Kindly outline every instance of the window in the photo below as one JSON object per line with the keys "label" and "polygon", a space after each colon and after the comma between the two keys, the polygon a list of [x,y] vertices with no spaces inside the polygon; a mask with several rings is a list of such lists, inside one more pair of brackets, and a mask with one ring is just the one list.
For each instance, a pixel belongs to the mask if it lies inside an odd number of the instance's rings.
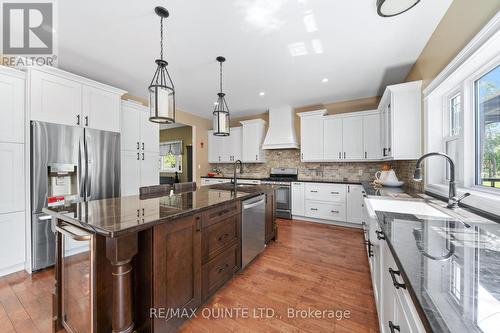
{"label": "window", "polygon": [[[462,145],[461,126],[462,122],[461,117],[462,111],[461,96],[461,92],[452,94],[451,97],[446,98],[445,109],[444,116],[445,114],[445,119],[444,123],[446,127],[443,132],[445,133],[444,142],[444,152],[451,157],[455,163],[456,171],[456,177],[459,182],[461,179],[461,167]],[[448,181],[450,177],[447,163],[445,166],[445,175],[444,180]]]}
{"label": "window", "polygon": [[494,188],[500,188],[500,66],[498,66],[475,81],[475,98],[476,146],[476,185]]}
{"label": "window", "polygon": [[182,173],[182,162],[183,146],[182,141],[172,141],[168,142],[164,142],[160,143],[160,152],[161,168],[161,172],[176,173],[174,172]]}

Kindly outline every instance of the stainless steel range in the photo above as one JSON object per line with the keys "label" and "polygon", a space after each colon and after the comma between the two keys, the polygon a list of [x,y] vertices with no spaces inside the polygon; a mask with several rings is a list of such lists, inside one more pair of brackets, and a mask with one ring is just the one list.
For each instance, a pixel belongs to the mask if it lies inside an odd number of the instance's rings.
{"label": "stainless steel range", "polygon": [[297,180],[298,174],[298,170],[295,168],[272,168],[271,170],[270,177],[262,180],[261,184],[277,185],[276,193],[277,213],[278,217],[287,219],[291,219],[291,183]]}

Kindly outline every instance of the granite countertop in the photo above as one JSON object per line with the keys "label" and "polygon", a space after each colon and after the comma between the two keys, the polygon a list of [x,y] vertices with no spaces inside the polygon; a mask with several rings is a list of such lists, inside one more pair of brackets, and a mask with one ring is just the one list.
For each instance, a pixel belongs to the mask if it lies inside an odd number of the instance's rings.
{"label": "granite countertop", "polygon": [[[430,217],[396,213],[375,211],[391,252],[394,257],[412,299],[427,330],[434,332],[497,332],[500,325],[500,224],[473,214],[462,209],[462,213],[450,212],[453,217],[447,218]],[[363,183],[366,194],[394,198],[431,198],[423,194],[402,189],[386,192],[375,189],[369,182]],[[467,219],[454,218],[467,215]]]}
{"label": "granite countertop", "polygon": [[[362,181],[356,180],[340,180],[320,178],[299,178],[294,182],[303,182],[322,183],[345,184],[357,185],[362,184]],[[237,177],[237,179],[248,180],[263,180],[268,178],[268,176],[266,177]],[[216,179],[231,179],[234,177],[230,176],[217,176],[213,177],[205,176],[201,176],[201,178]]]}
{"label": "granite countertop", "polygon": [[173,194],[168,196],[152,197],[129,196],[84,202],[59,207],[43,208],[44,212],[68,223],[94,233],[108,237],[118,237],[127,233],[140,231],[149,228],[154,225],[166,222],[177,218],[194,214],[207,209],[226,204],[236,200],[244,200],[274,190],[274,186],[266,185],[240,186],[236,193],[232,190],[232,186],[226,187],[219,185],[198,188],[196,191]]}

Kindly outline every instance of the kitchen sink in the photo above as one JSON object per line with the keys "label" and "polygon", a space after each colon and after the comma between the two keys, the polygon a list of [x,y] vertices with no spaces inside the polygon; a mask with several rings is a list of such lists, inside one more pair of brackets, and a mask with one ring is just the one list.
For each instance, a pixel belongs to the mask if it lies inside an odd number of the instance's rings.
{"label": "kitchen sink", "polygon": [[405,200],[383,199],[371,198],[365,200],[369,206],[368,208],[373,211],[381,211],[415,215],[420,216],[428,216],[444,218],[450,218],[450,215],[449,215],[427,203],[425,201],[417,200]]}

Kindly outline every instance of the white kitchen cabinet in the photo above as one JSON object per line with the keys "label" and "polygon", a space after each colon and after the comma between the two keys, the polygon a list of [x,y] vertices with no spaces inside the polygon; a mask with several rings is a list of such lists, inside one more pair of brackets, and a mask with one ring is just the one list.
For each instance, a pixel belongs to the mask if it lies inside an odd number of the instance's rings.
{"label": "white kitchen cabinet", "polygon": [[300,216],[304,216],[305,214],[305,184],[301,182],[292,182],[291,187],[291,205],[292,215]]}
{"label": "white kitchen cabinet", "polygon": [[141,181],[140,166],[140,153],[135,151],[121,151],[121,196],[137,195],[139,193],[139,189]]}
{"label": "white kitchen cabinet", "polygon": [[343,132],[343,141],[342,139],[343,147],[343,156],[342,156],[344,160],[360,160],[364,158],[363,139],[363,116],[352,116],[350,117],[346,117],[342,119]]}
{"label": "white kitchen cabinet", "polygon": [[305,205],[305,216],[313,218],[328,220],[346,222],[346,210],[345,203],[328,202],[320,201],[306,200]]}
{"label": "white kitchen cabinet", "polygon": [[120,99],[125,91],[67,72],[48,66],[28,68],[30,120],[40,121],[65,125],[87,127],[102,130],[118,132],[120,128]]}
{"label": "white kitchen cabinet", "polygon": [[343,146],[343,137],[342,118],[329,118],[325,117],[323,124],[324,132],[324,160],[333,161],[342,160]]}
{"label": "white kitchen cabinet", "polygon": [[213,130],[209,130],[208,133],[208,138],[207,142],[208,146],[208,162],[211,163],[221,163],[220,156],[221,140],[219,136],[214,136],[213,134]]}
{"label": "white kitchen cabinet", "polygon": [[262,146],[265,136],[266,125],[266,121],[259,119],[253,119],[255,120],[241,121],[242,127],[242,147],[241,158],[242,162],[247,163],[263,163],[266,161],[265,152],[262,148]]}
{"label": "white kitchen cabinet", "polygon": [[83,122],[82,115],[82,84],[73,80],[36,70],[29,71],[30,97],[30,119],[33,120],[72,126],[82,126]]}
{"label": "white kitchen cabinet", "polygon": [[24,144],[14,143],[0,143],[0,214],[21,211],[25,211],[25,199],[24,150]]}
{"label": "white kitchen cabinet", "polygon": [[140,151],[153,152],[159,153],[159,133],[160,131],[159,124],[149,121],[149,108],[143,106],[143,110],[140,114],[140,136],[141,140]]}
{"label": "white kitchen cabinet", "polygon": [[381,139],[383,159],[396,159],[400,160],[417,159],[421,156],[421,81],[414,81],[386,87],[385,91],[381,99],[378,109],[382,116],[380,121],[381,131]]}
{"label": "white kitchen cabinet", "polygon": [[332,202],[339,203],[346,203],[346,194],[347,186],[344,184],[315,183],[314,183],[305,183],[305,200],[312,200]]}
{"label": "white kitchen cabinet", "polygon": [[301,162],[315,162],[324,160],[324,138],[323,117],[326,113],[326,110],[318,110],[320,111],[315,111],[299,113],[298,115],[301,120],[300,129],[301,137]]}
{"label": "white kitchen cabinet", "polygon": [[121,195],[123,196],[139,194],[139,188],[144,186],[159,185],[160,166],[159,153],[159,125],[149,121],[149,109],[142,105],[134,102],[126,101],[122,101],[121,132]]}
{"label": "white kitchen cabinet", "polygon": [[121,132],[120,136],[121,144],[121,151],[135,151],[140,149],[141,142],[140,131],[140,126],[139,126],[141,118],[141,112],[145,112],[134,105],[129,104],[126,102],[122,102],[121,127]]}
{"label": "white kitchen cabinet", "polygon": [[159,162],[159,154],[155,152],[141,152],[140,161],[140,173],[141,175],[140,186],[150,186],[159,184],[160,171]]}
{"label": "white kitchen cabinet", "polygon": [[361,224],[364,219],[364,190],[362,185],[353,184],[349,184],[347,187],[347,221],[353,223]]}
{"label": "white kitchen cabinet", "polygon": [[377,112],[363,116],[363,139],[364,155],[364,159],[369,160],[377,160],[381,158],[381,128],[380,124],[381,118],[381,114]]}
{"label": "white kitchen cabinet", "polygon": [[25,214],[23,210],[22,212],[18,212],[6,214],[0,214],[0,276],[12,273],[24,269],[25,257],[26,257],[25,248],[26,241],[25,236]]}
{"label": "white kitchen cabinet", "polygon": [[84,126],[105,131],[120,132],[121,95],[116,93],[101,89],[96,88],[91,86],[83,85],[82,96],[83,99],[82,104],[82,108],[83,122]]}
{"label": "white kitchen cabinet", "polygon": [[0,66],[0,142],[20,143],[24,143],[25,123],[24,124],[25,115],[25,111],[24,107],[25,103],[25,84],[24,73],[13,69]]}
{"label": "white kitchen cabinet", "polygon": [[228,183],[232,182],[230,178],[202,178],[201,181],[202,182],[201,186],[205,186],[219,184]]}
{"label": "white kitchen cabinet", "polygon": [[241,160],[242,152],[242,127],[233,127],[235,128],[231,128],[231,134],[229,137],[229,146],[228,144],[230,154],[229,155],[230,162],[234,162],[237,160]]}

